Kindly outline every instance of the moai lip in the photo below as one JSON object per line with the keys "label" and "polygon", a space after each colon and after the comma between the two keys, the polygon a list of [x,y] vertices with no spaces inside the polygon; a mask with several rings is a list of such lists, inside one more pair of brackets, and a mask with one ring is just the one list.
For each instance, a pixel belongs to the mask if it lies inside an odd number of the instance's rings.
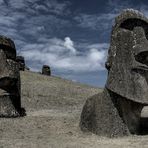
{"label": "moai lip", "polygon": [[142,109],[145,105],[148,105],[148,19],[142,14],[138,10],[128,9],[123,11],[120,15],[115,18],[115,23],[112,29],[110,48],[109,48],[107,61],[106,63],[106,67],[108,71],[108,76],[105,88],[102,94],[99,94],[88,99],[87,100],[83,108],[81,116],[80,126],[83,131],[90,131],[98,135],[112,137],[116,137],[128,135],[133,134],[139,134],[140,130],[140,117]]}
{"label": "moai lip", "polygon": [[2,36],[0,36],[0,117],[16,117],[24,115],[23,110],[21,107],[20,86],[20,75],[18,65],[16,61],[16,52],[14,42],[10,39],[6,37]]}
{"label": "moai lip", "polygon": [[43,65],[42,69],[42,73],[43,75],[47,75],[50,76],[51,75],[51,71],[49,66],[47,65]]}

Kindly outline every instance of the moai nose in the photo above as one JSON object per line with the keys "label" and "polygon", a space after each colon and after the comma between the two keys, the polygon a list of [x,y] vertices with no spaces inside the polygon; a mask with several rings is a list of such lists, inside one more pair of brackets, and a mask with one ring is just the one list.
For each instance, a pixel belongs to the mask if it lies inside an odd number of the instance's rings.
{"label": "moai nose", "polygon": [[0,75],[3,75],[4,70],[5,72],[6,64],[6,60],[7,62],[6,56],[3,50],[4,49],[0,49],[0,62],[1,60],[0,65]]}
{"label": "moai nose", "polygon": [[146,37],[145,30],[141,27],[135,27],[133,31],[134,33],[134,42],[135,46],[133,46],[133,51],[136,61],[138,61],[140,63],[144,64],[148,66],[148,41]]}
{"label": "moai nose", "polygon": [[0,65],[0,88],[7,90],[8,86],[11,87],[13,87],[15,84],[15,80],[17,76],[18,75],[16,75],[14,70],[17,68],[15,62],[10,59],[7,59],[5,52],[4,53],[3,49],[0,49],[0,62],[1,60]]}
{"label": "moai nose", "polygon": [[146,42],[147,42],[147,40],[144,29],[141,27],[135,27],[134,30],[134,36],[136,44],[140,44]]}

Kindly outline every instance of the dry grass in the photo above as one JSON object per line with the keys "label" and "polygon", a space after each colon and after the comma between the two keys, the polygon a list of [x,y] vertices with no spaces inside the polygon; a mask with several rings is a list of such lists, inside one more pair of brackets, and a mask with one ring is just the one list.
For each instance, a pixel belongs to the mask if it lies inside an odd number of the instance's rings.
{"label": "dry grass", "polygon": [[111,139],[103,137],[99,137],[93,134],[89,133],[82,133],[79,128],[79,120],[82,107],[88,97],[102,91],[101,89],[95,88],[77,83],[74,83],[70,81],[55,77],[42,76],[42,75],[30,72],[21,72],[22,90],[22,103],[25,108],[27,112],[27,116],[22,118],[10,119],[0,119],[0,148],[92,148],[142,148],[148,148],[148,136],[133,136],[115,139]]}

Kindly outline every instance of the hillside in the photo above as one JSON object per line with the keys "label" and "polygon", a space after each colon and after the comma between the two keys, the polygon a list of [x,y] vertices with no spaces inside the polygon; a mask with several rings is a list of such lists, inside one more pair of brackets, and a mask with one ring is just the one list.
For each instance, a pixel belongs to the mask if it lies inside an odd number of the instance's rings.
{"label": "hillside", "polygon": [[79,120],[82,108],[87,98],[102,91],[101,89],[92,87],[60,78],[53,76],[50,77],[35,73],[31,72],[21,72],[22,99],[22,105],[26,110],[27,116],[21,118],[11,119],[0,119],[0,148],[91,148],[89,147],[95,148],[99,147],[100,148],[117,148],[121,147],[124,148],[146,148],[148,144],[148,136],[133,136],[115,139],[111,139],[100,137],[90,133],[82,133],[79,128]]}
{"label": "hillside", "polygon": [[86,98],[95,94],[99,92],[99,88],[95,88],[68,80],[53,76],[47,76],[31,72],[21,72],[22,93],[22,104],[26,109],[28,111],[44,109],[45,110],[50,110],[54,109],[67,110],[76,110],[81,108],[83,103]]}

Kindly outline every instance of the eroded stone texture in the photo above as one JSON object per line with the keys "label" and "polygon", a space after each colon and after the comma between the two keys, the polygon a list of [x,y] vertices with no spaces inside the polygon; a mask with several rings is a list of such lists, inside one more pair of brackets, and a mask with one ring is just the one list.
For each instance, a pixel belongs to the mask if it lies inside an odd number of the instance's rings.
{"label": "eroded stone texture", "polygon": [[25,60],[23,56],[18,56],[16,57],[16,61],[17,61],[19,66],[19,70],[20,70],[24,71],[25,69]]}
{"label": "eroded stone texture", "polygon": [[42,74],[50,76],[51,75],[51,71],[49,66],[47,65],[43,65],[42,70]]}
{"label": "eroded stone texture", "polygon": [[148,19],[139,12],[131,9],[127,9],[120,14],[115,20],[115,25],[113,26],[111,38],[111,43],[108,54],[108,58],[106,63],[106,67],[108,70],[108,78],[106,83],[105,88],[102,94],[95,96],[87,100],[84,106],[81,116],[81,120],[80,125],[82,130],[86,130],[91,131],[99,135],[103,135],[111,137],[127,135],[132,134],[138,134],[140,131],[140,116],[142,108],[146,105],[148,105],[148,39]]}
{"label": "eroded stone texture", "polygon": [[16,61],[16,52],[14,42],[10,39],[3,36],[0,36],[0,117],[16,117],[21,115],[22,113],[20,95],[20,77],[18,65]]}

